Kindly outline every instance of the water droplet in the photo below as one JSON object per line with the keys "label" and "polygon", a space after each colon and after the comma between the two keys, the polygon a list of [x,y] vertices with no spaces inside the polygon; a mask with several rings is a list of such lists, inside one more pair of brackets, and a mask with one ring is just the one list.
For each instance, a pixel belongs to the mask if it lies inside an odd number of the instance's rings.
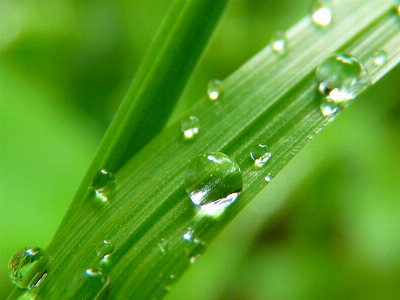
{"label": "water droplet", "polygon": [[207,89],[207,93],[209,97],[210,100],[214,101],[220,98],[223,92],[223,85],[221,81],[217,79],[213,80],[211,80],[208,84]]}
{"label": "water droplet", "polygon": [[181,124],[181,128],[185,139],[191,139],[196,135],[197,135],[199,131],[200,125],[199,119],[195,116],[190,116],[188,117],[183,119]]}
{"label": "water droplet", "polygon": [[165,254],[167,250],[168,243],[165,239],[161,239],[161,240],[158,244],[158,246],[162,254]]}
{"label": "water droplet", "polygon": [[193,237],[194,231],[195,230],[191,227],[188,227],[188,228],[184,235],[183,234],[183,239],[187,242],[191,241]]}
{"label": "water droplet", "polygon": [[243,182],[242,173],[236,162],[231,158],[225,154],[218,152],[213,153],[207,153],[198,155],[189,165],[185,174],[185,184],[186,190],[194,205],[200,206],[211,215],[219,213],[237,199],[242,189]]}
{"label": "water droplet", "polygon": [[271,40],[271,44],[272,50],[276,53],[280,54],[284,54],[286,52],[287,46],[287,39],[286,35],[284,31],[277,31]]}
{"label": "water droplet", "polygon": [[343,54],[336,54],[326,59],[316,70],[316,81],[318,85],[318,89],[320,93],[328,97],[332,101],[338,103],[342,103],[355,98],[370,85],[370,79],[363,63],[355,57]]}
{"label": "water droplet", "polygon": [[115,177],[112,173],[107,171],[107,170],[102,169],[104,170],[100,170],[94,174],[92,181],[92,187],[96,194],[96,197],[103,202],[107,202],[108,200],[107,194],[108,194],[114,185],[115,183]]}
{"label": "water droplet", "polygon": [[50,260],[48,256],[41,248],[35,247],[27,247],[18,251],[11,259],[8,266],[9,276],[12,282],[16,285],[21,288],[29,289],[34,288],[40,286],[47,276]]}
{"label": "water droplet", "polygon": [[387,55],[386,51],[381,49],[377,49],[372,52],[372,56],[374,64],[374,65],[379,67],[384,65],[385,64],[387,59]]}
{"label": "water droplet", "polygon": [[313,1],[310,7],[310,12],[312,23],[320,27],[325,27],[331,23],[332,19],[332,8],[330,4],[330,1],[324,0],[315,0],[317,1]]}
{"label": "water droplet", "polygon": [[96,251],[97,255],[101,258],[102,262],[107,262],[115,247],[114,246],[112,242],[108,240],[104,240],[97,246]]}
{"label": "water droplet", "polygon": [[252,148],[250,152],[250,155],[251,157],[254,161],[256,166],[259,167],[263,166],[267,161],[271,158],[272,154],[269,150],[269,148],[264,144],[258,144]]}
{"label": "water droplet", "polygon": [[335,102],[328,100],[323,100],[320,105],[320,109],[323,115],[323,116],[328,117],[335,113],[339,108],[338,104],[335,103]]}
{"label": "water droplet", "polygon": [[265,176],[264,180],[268,183],[273,179],[273,175],[270,173],[268,173],[267,176]]}

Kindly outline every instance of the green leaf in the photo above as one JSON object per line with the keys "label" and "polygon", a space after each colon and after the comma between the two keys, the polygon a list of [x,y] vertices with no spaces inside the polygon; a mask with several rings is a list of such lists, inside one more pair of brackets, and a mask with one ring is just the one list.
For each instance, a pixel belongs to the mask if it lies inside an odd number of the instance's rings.
{"label": "green leaf", "polygon": [[[316,91],[314,76],[315,68],[327,57],[336,52],[351,53],[364,61],[370,72],[371,79],[374,83],[400,61],[400,33],[398,29],[398,18],[390,2],[372,1],[337,1],[334,25],[324,29],[314,28],[307,16],[287,32],[289,44],[286,55],[278,55],[268,46],[224,81],[225,93],[218,101],[212,102],[204,98],[185,115],[196,115],[201,123],[200,133],[192,140],[188,141],[183,138],[179,122],[174,123],[163,131],[115,173],[116,185],[106,204],[99,202],[93,193],[59,230],[47,251],[53,261],[48,276],[39,291],[39,296],[48,299],[59,299],[67,296],[93,297],[102,292],[102,285],[83,276],[86,269],[96,266],[98,260],[95,249],[104,239],[111,240],[115,247],[104,270],[112,281],[105,289],[110,289],[108,299],[144,299],[161,298],[191,263],[204,252],[207,246],[236,215],[266,186],[265,175],[275,176],[299,150],[338,115],[342,109],[326,119],[320,112],[321,97]],[[183,179],[187,166],[198,154],[217,151],[225,153],[234,159],[242,169],[244,185],[240,197],[221,214],[215,217],[207,215],[200,209],[192,204],[185,190]],[[273,156],[268,163],[257,169],[248,154],[253,146],[260,143],[268,144]],[[384,48],[388,53],[388,63],[382,68],[373,67],[371,53],[375,48]],[[9,298],[14,300],[20,292],[16,290]],[[108,278],[103,283],[109,283]]]}

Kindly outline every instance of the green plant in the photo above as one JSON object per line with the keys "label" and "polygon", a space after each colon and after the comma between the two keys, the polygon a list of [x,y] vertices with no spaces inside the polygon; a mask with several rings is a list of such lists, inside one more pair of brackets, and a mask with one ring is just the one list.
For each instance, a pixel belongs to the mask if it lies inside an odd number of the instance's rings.
{"label": "green plant", "polygon": [[[333,52],[350,52],[365,61],[370,70],[371,79],[376,81],[398,62],[398,37],[397,18],[390,4],[386,5],[373,1],[359,5],[353,12],[338,4],[337,24],[328,30],[318,30],[310,25],[308,20],[304,20],[287,32],[289,43],[288,53],[281,57],[267,48],[231,76],[224,81],[225,93],[216,104],[204,99],[187,113],[196,115],[201,120],[201,134],[192,141],[182,139],[179,121],[170,126],[134,156],[124,154],[131,143],[125,140],[126,124],[138,128],[124,117],[117,116],[96,157],[48,252],[53,259],[54,268],[47,279],[40,293],[60,297],[68,292],[68,285],[60,289],[66,274],[93,264],[93,250],[100,241],[109,236],[113,241],[116,249],[111,258],[111,276],[116,281],[112,283],[110,297],[123,298],[133,295],[137,298],[160,297],[165,293],[164,287],[170,285],[171,275],[178,276],[189,264],[189,258],[202,253],[204,244],[188,246],[182,238],[188,227],[193,227],[197,238],[208,245],[216,235],[265,185],[264,177],[269,173],[275,175],[298,151],[308,141],[337,115],[341,110],[327,118],[321,115],[319,105],[321,100],[315,90],[314,68]],[[243,191],[238,201],[217,218],[203,216],[194,210],[183,188],[183,174],[188,164],[197,154],[210,151],[221,151],[233,157],[241,166],[244,176]],[[109,200],[109,206],[95,202],[93,191],[88,188],[93,172],[102,168],[113,171],[117,179],[114,191]],[[274,158],[262,169],[255,169],[248,153],[254,144],[260,143],[260,139],[270,145]],[[384,48],[390,55],[384,68],[372,68],[370,53],[374,48]],[[78,283],[78,292],[96,295],[96,289],[92,293],[90,284],[82,286],[80,291]],[[168,249],[163,256],[158,245],[164,238],[168,243]],[[80,247],[80,239],[88,235],[93,237]],[[122,150],[113,139],[121,135]],[[131,111],[122,109],[119,116]],[[149,87],[158,86],[157,82],[151,82]],[[181,93],[176,93],[173,99],[177,100]],[[130,107],[129,94],[125,103]],[[131,110],[141,116],[141,111]],[[129,162],[122,161],[129,156]],[[55,257],[64,258],[57,261]],[[323,49],[317,46],[323,44]]]}

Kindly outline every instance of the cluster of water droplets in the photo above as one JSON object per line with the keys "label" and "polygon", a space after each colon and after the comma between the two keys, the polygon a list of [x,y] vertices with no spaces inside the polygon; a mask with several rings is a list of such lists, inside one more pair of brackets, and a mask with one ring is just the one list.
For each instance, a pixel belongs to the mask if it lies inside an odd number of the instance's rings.
{"label": "cluster of water droplets", "polygon": [[14,284],[20,288],[26,289],[30,289],[39,287],[47,277],[50,260],[49,256],[39,247],[28,247],[20,249],[17,253],[14,254],[9,262],[8,268],[9,276],[13,284]]}

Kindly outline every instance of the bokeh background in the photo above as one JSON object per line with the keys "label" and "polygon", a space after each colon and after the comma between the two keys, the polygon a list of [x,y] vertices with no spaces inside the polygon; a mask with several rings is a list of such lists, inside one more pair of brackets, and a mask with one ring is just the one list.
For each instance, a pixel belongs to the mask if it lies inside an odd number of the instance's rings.
{"label": "bokeh background", "polygon": [[[177,284],[166,299],[392,299],[400,299],[400,91],[398,81],[400,71],[399,66],[365,93],[330,126],[314,139],[227,228]],[[0,298],[5,299],[12,288],[7,275],[8,260],[19,249],[26,246],[47,247],[118,105],[129,85],[169,5],[171,0],[91,1],[0,0]],[[193,79],[192,84],[175,116],[204,95],[206,83],[212,78],[225,78],[267,44],[275,31],[288,28],[308,13],[309,1],[288,1],[234,0]]]}

